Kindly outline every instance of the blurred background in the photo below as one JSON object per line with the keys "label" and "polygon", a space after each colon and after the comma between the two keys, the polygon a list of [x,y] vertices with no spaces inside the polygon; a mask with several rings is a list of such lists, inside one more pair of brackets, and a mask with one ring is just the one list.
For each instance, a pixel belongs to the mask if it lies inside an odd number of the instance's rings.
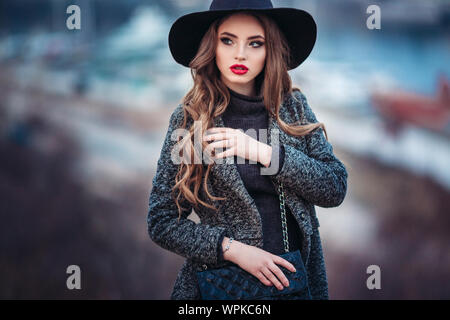
{"label": "blurred background", "polygon": [[[189,69],[177,64],[170,55],[167,39],[171,24],[182,14],[209,9],[210,0],[2,0],[0,4],[0,244],[0,299],[168,299],[183,258],[159,247],[149,239],[146,223],[149,193],[170,115],[192,84]],[[450,153],[450,0],[404,0],[376,1],[354,0],[292,0],[273,1],[274,7],[291,6],[309,11],[318,23],[318,36],[316,46],[307,61],[290,73],[294,83],[302,88],[319,121],[324,123],[335,152],[349,170],[348,193],[341,207],[325,209],[317,207],[328,276],[330,299],[450,299],[450,171],[449,167]],[[371,30],[366,27],[367,6],[377,4],[381,10],[381,30]],[[74,264],[80,266],[82,290],[68,290],[66,268]],[[68,30],[66,8],[72,4],[81,7],[81,30]],[[381,290],[368,290],[366,268],[377,264],[381,270]]]}

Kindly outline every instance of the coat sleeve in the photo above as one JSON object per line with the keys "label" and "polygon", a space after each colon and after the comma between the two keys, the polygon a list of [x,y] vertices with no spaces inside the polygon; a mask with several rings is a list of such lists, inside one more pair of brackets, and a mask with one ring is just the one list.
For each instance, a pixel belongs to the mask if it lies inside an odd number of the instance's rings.
{"label": "coat sleeve", "polygon": [[[311,203],[321,207],[334,207],[340,205],[345,198],[347,187],[347,172],[345,167],[342,162],[337,159],[333,153],[332,145],[327,141],[321,127],[306,136],[308,155],[290,145],[283,144],[284,154],[284,161],[282,167],[274,177],[283,182],[284,185],[296,191],[296,193]],[[293,92],[297,99],[301,101],[302,109],[298,112],[303,112],[306,120],[310,123],[317,123],[318,121],[302,92]]]}
{"label": "coat sleeve", "polygon": [[201,223],[197,224],[193,221],[186,217],[191,213],[192,207],[188,201],[181,202],[180,205],[188,210],[183,212],[178,222],[178,210],[174,201],[171,197],[171,190],[175,183],[175,177],[177,173],[179,165],[171,161],[171,152],[173,147],[177,142],[177,137],[172,137],[173,131],[181,126],[183,119],[183,110],[180,104],[176,109],[171,115],[169,127],[165,138],[157,165],[156,173],[152,181],[152,188],[149,199],[149,209],[147,217],[148,232],[151,239],[161,247],[184,257],[198,261],[201,263],[209,263],[213,264],[217,263],[219,246],[222,244],[219,243],[227,229],[221,227],[208,225]]}

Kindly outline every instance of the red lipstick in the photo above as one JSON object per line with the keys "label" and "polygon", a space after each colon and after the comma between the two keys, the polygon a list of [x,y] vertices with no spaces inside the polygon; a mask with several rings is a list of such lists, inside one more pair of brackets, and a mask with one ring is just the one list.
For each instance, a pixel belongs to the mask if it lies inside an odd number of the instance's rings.
{"label": "red lipstick", "polygon": [[242,75],[248,72],[248,68],[244,65],[240,64],[235,64],[230,67],[230,68],[233,73],[240,75]]}

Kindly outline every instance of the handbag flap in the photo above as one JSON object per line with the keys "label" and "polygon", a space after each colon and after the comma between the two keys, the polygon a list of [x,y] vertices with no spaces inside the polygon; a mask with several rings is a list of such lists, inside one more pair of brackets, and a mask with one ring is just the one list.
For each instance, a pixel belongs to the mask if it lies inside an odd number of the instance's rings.
{"label": "handbag flap", "polygon": [[280,256],[294,265],[296,269],[295,273],[288,270],[282,266],[278,265],[289,281],[289,286],[279,290],[274,286],[267,286],[260,282],[260,280],[235,264],[222,268],[197,272],[197,276],[202,299],[210,300],[256,299],[275,298],[278,296],[293,294],[304,296],[304,299],[310,299],[307,275],[301,256],[300,251],[296,251],[285,253]]}

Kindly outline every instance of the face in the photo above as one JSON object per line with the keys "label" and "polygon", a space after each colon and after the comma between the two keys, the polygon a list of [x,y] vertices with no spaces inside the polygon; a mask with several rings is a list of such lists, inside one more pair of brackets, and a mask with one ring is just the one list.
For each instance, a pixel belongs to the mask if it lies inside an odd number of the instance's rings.
{"label": "face", "polygon": [[[256,76],[264,69],[266,55],[265,40],[265,34],[263,28],[257,19],[252,16],[241,14],[236,14],[226,19],[218,28],[218,43],[216,49],[216,64],[221,73],[221,79],[229,88],[239,93],[247,95],[255,95],[255,90],[254,85]],[[240,64],[245,70],[234,67],[232,67]]]}

